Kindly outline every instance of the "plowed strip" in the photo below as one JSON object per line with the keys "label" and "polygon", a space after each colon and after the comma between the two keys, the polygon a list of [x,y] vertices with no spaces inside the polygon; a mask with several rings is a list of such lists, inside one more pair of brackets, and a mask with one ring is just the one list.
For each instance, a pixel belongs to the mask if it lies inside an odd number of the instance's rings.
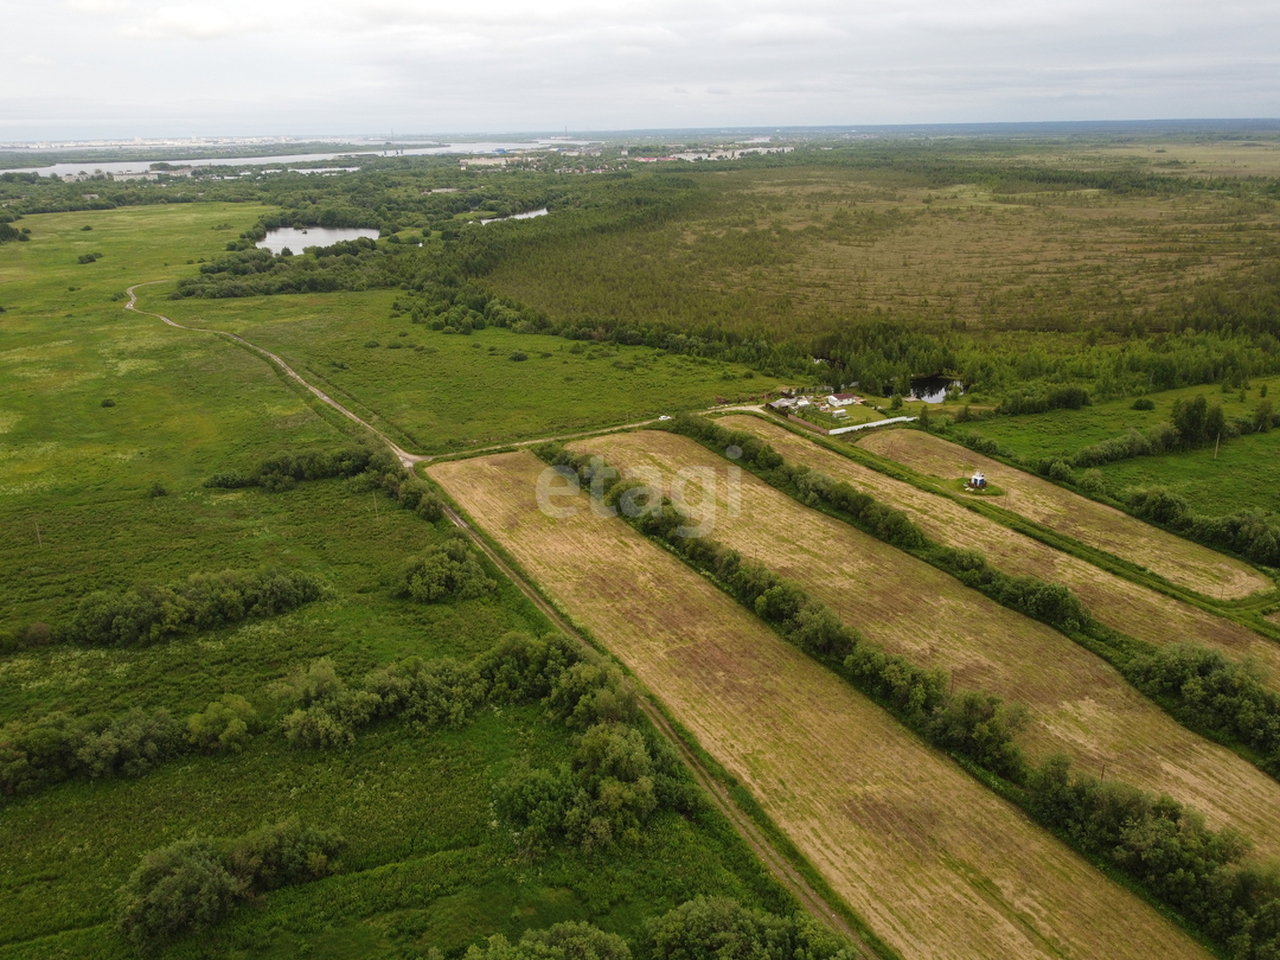
{"label": "plowed strip", "polygon": [[729,428],[748,431],[767,441],[791,462],[806,465],[873,495],[883,503],[903,510],[933,540],[956,548],[981,550],[993,566],[1013,575],[1029,575],[1070,587],[1099,620],[1117,630],[1156,645],[1191,641],[1219,649],[1233,659],[1252,658],[1262,667],[1267,683],[1280,689],[1280,646],[1243,626],[1158,593],[1014,531],[942,497],[934,495],[856,463],[770,422],[755,417],[735,416],[716,421]]}
{"label": "plowed strip", "polygon": [[578,620],[613,650],[722,764],[742,781],[842,896],[888,941],[909,958],[1069,957],[1125,958],[1207,957],[1203,951],[1139,900],[1108,881],[1002,801],[918,741],[842,682],[792,648],[726,597],[619,521],[595,516],[585,509],[556,521],[538,512],[533,491],[543,465],[527,452],[436,465],[428,471]]}
{"label": "plowed strip", "polygon": [[929,434],[913,430],[892,430],[863,438],[859,445],[870,451],[905,464],[920,473],[943,479],[967,477],[982,469],[990,482],[1006,491],[998,505],[1042,525],[1146,568],[1172,582],[1213,598],[1240,598],[1274,586],[1268,579],[1245,564],[1146,524],[1120,511],[1075,494],[1049,482]]}
{"label": "plowed strip", "polygon": [[[1255,842],[1258,856],[1280,855],[1280,785],[1235,754],[1188,731],[1136,691],[1111,666],[1051,628],[1006,609],[940,571],[837,520],[805,507],[746,473],[742,476],[740,516],[730,516],[723,482],[717,485],[722,496],[711,537],[799,583],[876,643],[919,664],[948,668],[960,688],[987,690],[1028,706],[1032,721],[1020,738],[1033,760],[1064,751],[1090,772],[1111,775],[1158,793],[1165,793],[1202,811],[1213,826],[1233,826]],[[572,448],[601,453],[615,467],[654,466],[669,478],[684,467],[724,468],[726,461],[688,439],[663,432],[646,431],[577,441]]]}

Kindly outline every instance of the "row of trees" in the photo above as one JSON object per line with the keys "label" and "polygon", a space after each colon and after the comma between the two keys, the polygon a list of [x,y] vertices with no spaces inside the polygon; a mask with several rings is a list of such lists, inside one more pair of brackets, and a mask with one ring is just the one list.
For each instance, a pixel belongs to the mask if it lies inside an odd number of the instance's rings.
{"label": "row of trees", "polygon": [[632,960],[633,956],[650,960],[846,960],[854,960],[858,955],[849,942],[804,914],[782,916],[749,908],[726,897],[702,897],[683,903],[664,914],[648,919],[638,937],[634,951],[619,935],[606,933],[585,922],[563,922],[544,929],[528,930],[515,943],[500,934],[487,939],[484,944],[470,947],[463,960]]}
{"label": "row of trees", "polygon": [[[1126,679],[1190,729],[1255,751],[1261,769],[1280,779],[1280,697],[1268,690],[1253,670],[1196,645],[1156,648],[1120,634],[1097,621],[1070,588],[1033,577],[1011,575],[989,565],[981,552],[950,547],[930,541],[905,515],[879,504],[871,496],[808,468],[789,464],[771,447],[750,433],[729,431],[702,417],[677,417],[668,427],[721,452],[733,445],[742,451],[741,461],[763,479],[806,504],[831,511],[878,538],[910,552],[1003,605],[1049,625],[1108,660]],[[1175,527],[1170,497],[1134,505],[1134,510]],[[1270,527],[1254,527],[1255,536],[1265,545]],[[1242,532],[1235,542],[1247,542]]]}
{"label": "row of trees", "polygon": [[159,765],[190,753],[238,751],[261,726],[258,711],[243,697],[228,694],[181,722],[163,707],[150,711],[135,708],[115,717],[99,714],[77,717],[60,710],[32,722],[13,721],[0,728],[0,796],[25,796],[67,779],[93,779],[143,776]]}
{"label": "row of trees", "polygon": [[[780,634],[834,669],[884,705],[937,746],[1001,778],[1011,786],[1008,793],[1033,816],[1090,855],[1111,864],[1201,928],[1234,958],[1253,960],[1275,957],[1280,949],[1280,870],[1242,865],[1249,843],[1236,832],[1208,830],[1201,815],[1168,797],[1152,795],[1130,785],[1073,773],[1070,758],[1055,755],[1036,767],[1029,763],[1014,739],[1025,718],[1024,710],[978,690],[952,694],[946,673],[923,670],[903,658],[876,651],[821,604],[806,596],[802,589],[707,538],[688,538],[677,533],[685,519],[668,503],[652,504],[630,520],[640,531],[664,543],[779,630]],[[613,501],[635,488],[596,458],[581,457],[552,444],[536,449],[547,462],[576,470],[586,485],[598,474]],[[1175,686],[1188,672],[1164,659],[1146,662],[1150,685]],[[777,454],[755,439],[757,455],[770,463]],[[1223,702],[1211,688],[1201,700],[1210,708]],[[739,434],[732,437],[743,450],[751,438]]]}
{"label": "row of trees", "polygon": [[255,618],[275,616],[321,598],[326,588],[319,578],[301,571],[281,569],[255,570],[234,570],[192,574],[184,581],[167,585],[144,584],[124,591],[95,591],[82,598],[69,621],[51,626],[35,623],[7,641],[11,649],[52,642],[93,646],[126,646],[154,644]]}

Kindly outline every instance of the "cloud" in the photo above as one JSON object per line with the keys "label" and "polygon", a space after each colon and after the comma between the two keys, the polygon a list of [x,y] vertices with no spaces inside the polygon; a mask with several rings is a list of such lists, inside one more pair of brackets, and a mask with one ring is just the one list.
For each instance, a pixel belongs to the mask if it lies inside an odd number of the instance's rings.
{"label": "cloud", "polygon": [[140,22],[126,27],[123,34],[128,37],[153,40],[175,39],[213,40],[255,32],[263,26],[261,19],[253,16],[236,16],[222,8],[209,5],[170,7],[160,8]]}
{"label": "cloud", "polygon": [[19,64],[29,66],[50,66],[54,64],[54,61],[44,57],[36,55],[27,55],[18,60]]}
{"label": "cloud", "polygon": [[734,24],[724,33],[730,40],[752,45],[800,44],[813,43],[827,44],[846,31],[836,28],[826,19],[809,16],[796,16],[785,14],[771,14]]}
{"label": "cloud", "polygon": [[714,86],[706,88],[706,93],[718,96],[725,96],[730,95],[731,91],[727,88],[722,86]]}
{"label": "cloud", "polygon": [[116,16],[128,14],[133,10],[133,5],[125,0],[70,0],[68,5],[71,10],[80,13],[103,16]]}

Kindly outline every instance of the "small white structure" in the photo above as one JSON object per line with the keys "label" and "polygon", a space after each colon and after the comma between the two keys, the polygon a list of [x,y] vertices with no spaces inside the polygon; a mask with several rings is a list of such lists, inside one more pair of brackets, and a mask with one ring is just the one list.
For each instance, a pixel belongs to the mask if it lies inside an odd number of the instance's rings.
{"label": "small white structure", "polygon": [[985,489],[987,485],[987,481],[984,474],[977,470],[966,486],[972,489],[979,490]]}
{"label": "small white structure", "polygon": [[827,396],[827,402],[834,407],[843,407],[862,402],[862,398],[854,394],[848,393],[840,393]]}

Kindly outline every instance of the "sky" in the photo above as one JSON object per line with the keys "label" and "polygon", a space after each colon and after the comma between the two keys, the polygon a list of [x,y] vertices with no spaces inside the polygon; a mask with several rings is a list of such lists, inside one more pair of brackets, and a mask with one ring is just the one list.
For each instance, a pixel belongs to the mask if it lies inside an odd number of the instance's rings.
{"label": "sky", "polygon": [[311,0],[219,0],[215,3],[142,0],[0,0],[0,141],[150,137],[548,132],[730,126],[791,126],[1144,119],[1277,117],[1280,113],[1280,4],[1275,0],[800,0]]}

